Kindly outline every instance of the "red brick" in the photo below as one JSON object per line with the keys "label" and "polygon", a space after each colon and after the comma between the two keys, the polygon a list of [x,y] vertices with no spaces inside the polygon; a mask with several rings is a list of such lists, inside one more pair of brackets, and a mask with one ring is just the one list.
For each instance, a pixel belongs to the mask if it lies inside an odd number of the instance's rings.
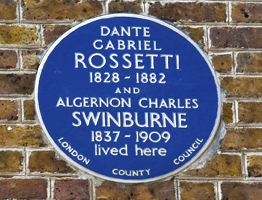
{"label": "red brick", "polygon": [[174,21],[198,22],[225,22],[226,20],[226,4],[224,3],[198,3],[200,2],[194,3],[187,3],[183,2],[171,3],[167,3],[163,5],[159,2],[158,2],[151,4],[149,8],[149,14],[157,17],[163,19]]}
{"label": "red brick", "polygon": [[221,184],[222,196],[222,200],[260,200],[262,196],[262,192],[261,187],[262,189],[262,183],[249,183],[231,182],[225,182]]}
{"label": "red brick", "polygon": [[0,199],[46,199],[47,197],[47,181],[43,179],[7,179],[5,180],[0,180]]}
{"label": "red brick", "polygon": [[18,118],[18,103],[17,101],[1,100],[0,101],[0,120],[9,120],[7,121],[13,120],[17,120]]}
{"label": "red brick", "polygon": [[44,27],[43,25],[44,31],[44,40],[46,45],[47,45],[53,42],[67,30],[71,28],[71,26],[67,25],[69,26],[62,25],[58,25],[52,26],[54,25],[45,25]]}
{"label": "red brick", "polygon": [[4,173],[13,172],[21,172],[23,168],[22,161],[23,161],[23,157],[22,152],[14,151],[0,151],[0,171],[1,173],[6,172]]}
{"label": "red brick", "polygon": [[88,200],[89,198],[89,184],[88,180],[58,180],[55,182],[54,189],[54,198],[57,200],[70,200],[75,199]]}
{"label": "red brick", "polygon": [[255,27],[240,28],[222,27],[220,28],[215,27],[210,29],[211,46],[215,48],[262,48],[262,28],[253,28]]}
{"label": "red brick", "polygon": [[17,60],[17,55],[15,51],[9,50],[0,50],[0,67],[1,69],[5,69],[16,68]]}
{"label": "red brick", "polygon": [[220,78],[221,82],[221,86],[225,89],[226,95],[227,97],[252,98],[258,98],[262,97],[262,92],[261,94],[262,88],[262,78],[258,77],[222,77]]}
{"label": "red brick", "polygon": [[45,173],[43,172],[58,173],[73,173],[74,171],[71,167],[70,168],[64,160],[58,160],[55,156],[55,152],[49,151],[34,151],[36,152],[32,152],[29,158],[29,168],[31,172],[40,172]]}
{"label": "red brick", "polygon": [[127,2],[116,0],[114,0],[110,2],[108,6],[109,8],[109,13],[116,13],[127,12],[136,13],[138,14],[142,12],[143,11],[141,6],[141,2],[137,1]]}
{"label": "red brick", "polygon": [[261,23],[262,21],[262,4],[258,3],[236,3],[232,5],[232,21],[235,22],[240,23],[238,22],[251,23]]}
{"label": "red brick", "polygon": [[102,3],[98,1],[89,1],[85,0],[81,1],[77,0],[40,0],[42,1],[36,0],[23,0],[24,9],[23,12],[23,18],[29,20],[48,20],[52,19],[59,20],[70,19],[75,20],[79,20],[87,18],[90,18],[94,16],[102,13]]}
{"label": "red brick", "polygon": [[0,74],[0,94],[20,94],[27,95],[32,94],[32,93],[34,89],[35,78],[35,74]]}
{"label": "red brick", "polygon": [[222,142],[222,150],[226,150],[224,151],[231,150],[239,151],[248,150],[262,150],[262,129],[256,128],[243,128],[241,129],[231,129],[227,130],[227,133],[225,137]]}
{"label": "red brick", "polygon": [[242,123],[261,123],[262,121],[262,103],[260,102],[239,102],[239,122]]}
{"label": "red brick", "polygon": [[112,182],[105,181],[100,186],[96,188],[96,199],[99,200],[110,200],[115,199],[128,200],[132,199],[133,200],[149,200],[153,199],[166,200],[176,200],[173,181],[160,182],[156,182],[151,184],[141,185],[120,184],[116,184]]}
{"label": "red brick", "polygon": [[1,0],[0,5],[0,20],[9,20],[16,19],[16,1],[12,0]]}
{"label": "red brick", "polygon": [[180,183],[181,191],[181,200],[216,200],[214,189],[214,185],[211,183],[198,183],[186,182],[182,182]]}

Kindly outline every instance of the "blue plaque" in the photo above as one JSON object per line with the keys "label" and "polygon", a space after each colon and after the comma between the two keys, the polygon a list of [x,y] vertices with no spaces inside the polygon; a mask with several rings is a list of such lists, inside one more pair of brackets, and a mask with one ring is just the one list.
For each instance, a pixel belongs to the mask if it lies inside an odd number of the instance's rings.
{"label": "blue plaque", "polygon": [[220,90],[215,73],[205,53],[185,34],[173,26],[159,20],[149,17],[131,14],[112,14],[98,17],[85,21],[66,32],[50,47],[42,61],[37,75],[35,96],[37,115],[46,135],[54,147],[68,162],[93,175],[106,179],[121,182],[146,182],[155,180],[179,173],[193,162],[206,150],[218,128],[220,115]]}

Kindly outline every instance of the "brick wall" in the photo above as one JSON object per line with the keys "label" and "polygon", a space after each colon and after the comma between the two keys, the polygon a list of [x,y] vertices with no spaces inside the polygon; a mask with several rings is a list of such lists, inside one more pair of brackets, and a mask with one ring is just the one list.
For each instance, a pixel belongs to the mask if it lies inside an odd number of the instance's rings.
{"label": "brick wall", "polygon": [[[262,64],[262,4],[257,0],[252,2],[240,1],[170,1],[166,0],[160,1],[123,1],[119,0],[105,1],[70,0],[0,0],[0,199],[58,199],[65,200],[69,199],[128,200],[149,200],[153,199],[168,200],[258,200],[262,198]],[[128,12],[152,16],[171,22],[188,33],[212,58],[215,69],[220,75],[220,82],[225,94],[223,105],[222,129],[226,130],[215,143],[208,151],[216,152],[211,155],[207,153],[203,159],[203,163],[199,162],[181,173],[165,180],[144,184],[122,184],[102,180],[87,174],[69,165],[59,156],[48,142],[43,134],[35,115],[33,94],[35,78],[38,66],[43,53],[58,36],[84,19],[99,15],[121,12]]]}

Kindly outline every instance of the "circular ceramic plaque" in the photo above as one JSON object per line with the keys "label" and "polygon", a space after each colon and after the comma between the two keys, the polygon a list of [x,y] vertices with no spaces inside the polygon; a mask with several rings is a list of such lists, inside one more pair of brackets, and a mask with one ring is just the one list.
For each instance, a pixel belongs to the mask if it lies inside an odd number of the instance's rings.
{"label": "circular ceramic plaque", "polygon": [[208,146],[212,140],[218,126],[220,113],[220,102],[219,87],[213,70],[206,55],[188,36],[174,27],[162,21],[148,17],[130,14],[114,14],[102,16],[88,20],[72,28],[56,41],[47,52],[42,61],[37,75],[35,96],[37,114],[45,132],[52,144],[65,158],[70,163],[94,175],[110,180],[122,182],[146,182],[166,177],[179,172],[196,160]]}

